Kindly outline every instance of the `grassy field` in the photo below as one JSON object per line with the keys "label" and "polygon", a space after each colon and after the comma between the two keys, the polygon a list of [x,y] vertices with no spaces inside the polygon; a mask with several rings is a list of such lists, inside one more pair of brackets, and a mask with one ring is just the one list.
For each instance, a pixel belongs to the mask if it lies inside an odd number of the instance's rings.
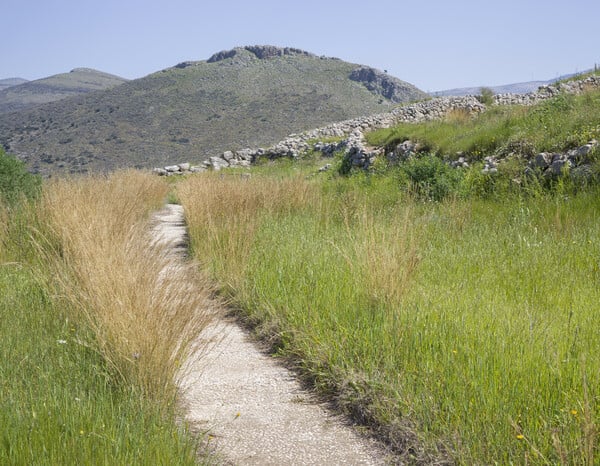
{"label": "grassy field", "polygon": [[[405,462],[423,464],[599,464],[600,370],[597,312],[600,299],[600,191],[593,181],[579,186],[566,175],[546,182],[534,177],[514,179],[524,166],[507,164],[496,176],[484,175],[477,164],[466,170],[451,170],[438,156],[460,150],[476,158],[487,154],[502,155],[512,147],[523,151],[564,150],[599,136],[598,92],[578,97],[563,96],[532,108],[493,109],[475,120],[456,113],[444,122],[400,127],[371,135],[370,143],[392,145],[408,137],[427,145],[430,153],[393,169],[378,161],[371,173],[315,174],[318,160],[271,162],[255,167],[250,175],[228,170],[181,179],[169,186],[162,178],[136,172],[44,183],[24,173],[23,165],[0,154],[0,336],[5,343],[0,349],[0,464],[194,464],[198,446],[184,425],[177,423],[176,385],[180,366],[207,318],[201,312],[212,289],[200,277],[205,273],[219,284],[220,292],[279,356],[286,358],[305,380],[344,411],[387,441]],[[149,214],[168,197],[184,204],[194,253],[202,268],[199,276],[190,268],[185,279],[197,283],[201,292],[183,298],[175,281],[161,273],[166,259],[159,249],[148,247]],[[591,169],[598,171],[597,151],[590,154]]]}
{"label": "grassy field", "polygon": [[198,278],[198,294],[183,298],[172,279],[158,274],[167,260],[161,251],[148,246],[148,213],[162,205],[169,187],[149,174],[126,172],[107,177],[62,181],[45,184],[40,195],[0,205],[0,359],[0,463],[17,465],[98,464],[197,464],[197,444],[185,425],[178,421],[179,409],[176,402],[176,383],[181,362],[190,352],[189,344],[208,320],[201,310],[208,293]]}
{"label": "grassy field", "polygon": [[280,355],[290,358],[304,377],[358,421],[369,424],[411,462],[445,460],[461,464],[594,464],[598,459],[599,380],[597,304],[600,300],[600,229],[597,221],[600,203],[597,191],[569,197],[547,194],[489,199],[448,200],[438,203],[422,202],[399,190],[394,177],[360,177],[307,180],[305,175],[267,176],[255,171],[250,179],[209,175],[188,179],[176,188],[187,213],[195,255],[222,286],[222,291]]}
{"label": "grassy field", "polygon": [[458,158],[458,152],[474,160],[490,155],[505,156],[511,153],[528,156],[544,151],[563,151],[586,143],[595,138],[600,138],[600,91],[594,90],[578,96],[565,94],[531,107],[515,106],[495,106],[473,119],[461,112],[453,112],[444,120],[419,124],[402,124],[392,128],[372,132],[366,137],[370,144],[393,146],[406,140],[418,141],[431,153],[451,158]]}

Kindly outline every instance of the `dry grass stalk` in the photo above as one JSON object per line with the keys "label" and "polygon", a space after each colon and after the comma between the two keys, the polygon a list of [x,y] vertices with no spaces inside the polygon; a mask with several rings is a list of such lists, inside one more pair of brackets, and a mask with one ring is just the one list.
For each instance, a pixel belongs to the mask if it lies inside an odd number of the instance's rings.
{"label": "dry grass stalk", "polygon": [[[151,246],[149,212],[163,203],[168,188],[164,182],[150,175],[130,171],[106,177],[53,182],[45,190],[42,203],[50,228],[60,245],[59,254],[50,254],[60,292],[65,298],[94,329],[100,350],[113,369],[126,382],[142,389],[145,395],[160,397],[174,394],[175,378],[183,361],[189,354],[192,342],[207,322],[207,310],[210,288],[195,274],[193,266],[175,266],[163,247],[155,244]],[[193,293],[188,289],[193,283]]]}
{"label": "dry grass stalk", "polygon": [[381,227],[381,223],[367,207],[363,207],[360,211],[354,214],[354,220],[347,213],[344,219],[351,250],[349,254],[342,252],[350,268],[361,277],[361,281],[366,284],[373,297],[390,305],[399,304],[408,290],[418,266],[420,260],[415,235],[415,228],[411,209],[407,207],[399,224],[389,225],[385,228]]}
{"label": "dry grass stalk", "polygon": [[3,260],[4,255],[5,243],[7,235],[8,229],[8,213],[6,208],[0,200],[0,260]]}
{"label": "dry grass stalk", "polygon": [[246,268],[254,235],[266,215],[289,212],[301,208],[309,203],[313,197],[309,183],[305,179],[297,178],[275,179],[258,177],[248,178],[226,177],[214,174],[206,175],[187,179],[177,186],[177,195],[185,207],[193,245],[199,256],[203,256],[203,248],[210,249],[212,257],[217,257],[214,267],[218,267],[219,271],[234,270],[238,272],[235,277],[228,277],[228,285],[234,289],[238,287],[237,278],[241,279]]}

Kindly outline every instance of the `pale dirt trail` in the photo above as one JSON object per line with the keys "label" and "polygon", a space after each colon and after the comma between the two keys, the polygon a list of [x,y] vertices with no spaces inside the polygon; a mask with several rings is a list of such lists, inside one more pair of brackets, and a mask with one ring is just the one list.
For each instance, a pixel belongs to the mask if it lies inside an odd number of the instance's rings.
{"label": "pale dirt trail", "polygon": [[[359,434],[340,417],[331,413],[296,381],[292,374],[272,357],[264,353],[235,322],[225,317],[225,310],[215,309],[215,321],[201,335],[198,343],[200,347],[209,346],[199,357],[190,361],[180,384],[187,412],[187,419],[197,430],[210,433],[209,445],[225,464],[248,465],[377,465],[388,464],[387,456],[377,443]],[[156,217],[155,238],[173,248],[174,254],[181,254],[184,261],[186,237],[183,209],[176,205],[167,205]]]}

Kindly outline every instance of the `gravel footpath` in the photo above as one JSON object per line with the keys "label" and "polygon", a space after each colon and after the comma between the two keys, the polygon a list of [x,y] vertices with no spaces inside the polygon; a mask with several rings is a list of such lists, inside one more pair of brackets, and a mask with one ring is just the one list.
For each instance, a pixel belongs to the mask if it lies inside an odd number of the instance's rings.
{"label": "gravel footpath", "polygon": [[[360,434],[341,417],[334,414],[302,387],[292,374],[274,358],[264,353],[236,323],[226,317],[224,310],[215,309],[215,321],[201,334],[198,345],[206,349],[199,357],[189,361],[180,384],[187,413],[186,418],[197,431],[208,432],[208,443],[222,463],[241,465],[380,465],[389,463],[389,459],[382,448],[374,441]],[[177,254],[184,255],[187,237],[182,206],[170,204],[156,214],[157,225],[154,230],[157,240],[169,244]]]}

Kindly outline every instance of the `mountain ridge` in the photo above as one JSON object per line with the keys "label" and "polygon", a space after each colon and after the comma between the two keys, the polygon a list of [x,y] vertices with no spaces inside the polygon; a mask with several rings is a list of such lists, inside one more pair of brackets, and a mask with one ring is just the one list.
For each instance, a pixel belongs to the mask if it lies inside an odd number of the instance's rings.
{"label": "mountain ridge", "polygon": [[389,110],[401,100],[408,101],[426,98],[427,94],[410,84],[389,76],[396,92],[395,100],[386,97],[377,86],[383,72],[372,71],[373,90],[368,88],[369,79],[353,80],[349,77],[356,69],[368,67],[293,49],[270,46],[245,46],[221,53],[219,59],[184,62],[106,90],[68,98],[21,111],[0,115],[0,142],[6,150],[24,160],[32,171],[46,175],[110,170],[126,167],[153,167],[186,160],[199,161],[232,148],[267,146],[280,140],[289,134],[358,116]]}
{"label": "mountain ridge", "polygon": [[12,87],[29,82],[26,79],[17,77],[10,77],[12,78],[8,78],[0,79],[0,91],[6,89],[10,87]]}
{"label": "mountain ridge", "polygon": [[28,81],[0,90],[0,113],[12,112],[74,96],[100,90],[104,90],[128,81],[123,78],[104,72],[88,68],[76,68],[67,73],[62,73],[31,81]]}

